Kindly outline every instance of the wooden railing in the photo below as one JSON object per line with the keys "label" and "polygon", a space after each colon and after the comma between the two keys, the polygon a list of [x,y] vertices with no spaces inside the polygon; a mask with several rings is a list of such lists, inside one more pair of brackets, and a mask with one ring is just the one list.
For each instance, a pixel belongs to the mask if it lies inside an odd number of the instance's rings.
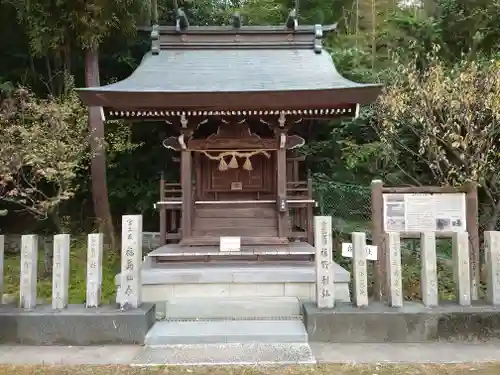
{"label": "wooden railing", "polygon": [[[313,227],[312,229],[314,200],[312,198],[312,179],[305,181],[297,181],[287,182],[287,202],[289,210],[289,239],[292,241],[305,241],[313,245]],[[162,175],[160,183],[160,199],[156,205],[160,215],[160,244],[175,243],[181,240],[182,191],[180,183],[167,183]],[[205,203],[221,204],[226,203],[242,203],[244,202],[220,201],[195,202],[195,188],[193,185],[193,211],[196,204]],[[272,203],[276,200],[260,201],[261,202]],[[256,202],[250,201],[247,203],[255,203]]]}
{"label": "wooden railing", "polygon": [[160,200],[157,204],[160,215],[160,242],[161,246],[168,243],[178,242],[181,238],[181,225],[182,203],[182,191],[180,183],[167,183],[162,174],[160,182]]}
{"label": "wooden railing", "polygon": [[312,198],[312,180],[308,179],[307,181],[297,181],[287,182],[287,197],[289,212],[289,239],[293,241],[305,241],[313,245],[313,229],[312,225],[313,219],[313,212],[314,202]]}

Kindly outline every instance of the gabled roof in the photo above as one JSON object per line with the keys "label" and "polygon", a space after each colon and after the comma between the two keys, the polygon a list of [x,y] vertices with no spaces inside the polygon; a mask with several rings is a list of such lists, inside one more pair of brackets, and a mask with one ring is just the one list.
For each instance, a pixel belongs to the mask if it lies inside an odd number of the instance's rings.
{"label": "gabled roof", "polygon": [[374,102],[382,86],[355,83],[344,78],[338,73],[329,53],[321,48],[322,31],[331,31],[335,27],[300,26],[293,31],[282,27],[243,27],[237,30],[230,27],[192,27],[180,34],[174,27],[162,27],[152,31],[158,36],[154,38],[152,51],[147,54],[131,76],[119,82],[104,86],[78,89],[84,104],[122,110],[153,109],[184,110],[241,110],[260,109],[279,110],[333,108],[338,105],[364,104]]}

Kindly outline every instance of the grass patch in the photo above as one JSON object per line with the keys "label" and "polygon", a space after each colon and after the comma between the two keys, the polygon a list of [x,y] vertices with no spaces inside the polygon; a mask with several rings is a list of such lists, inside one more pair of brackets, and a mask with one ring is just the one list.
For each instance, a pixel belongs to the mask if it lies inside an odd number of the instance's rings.
{"label": "grass patch", "polygon": [[[75,239],[71,241],[70,258],[70,268],[69,303],[74,304],[83,304],[86,299],[86,283],[87,245],[85,239]],[[103,255],[103,273],[102,295],[101,299],[102,303],[115,303],[115,291],[114,278],[120,269],[120,261],[119,256],[114,251]],[[4,268],[4,293],[15,295],[17,299],[19,295],[21,257],[20,254],[6,254]],[[45,272],[44,267],[44,253],[40,251],[38,257],[39,264],[38,269],[37,295],[48,303],[51,301],[52,287],[52,275]]]}
{"label": "grass patch", "polygon": [[[402,257],[402,263],[403,289],[404,299],[408,301],[422,301],[421,284],[421,257],[420,250],[414,246],[413,241],[402,241],[401,251]],[[454,281],[451,260],[443,256],[437,259],[438,291],[440,301],[451,301],[456,299],[456,287]],[[343,267],[352,273],[352,258],[346,258],[341,256],[341,240],[334,247],[339,250],[334,251],[334,260]],[[367,261],[369,292],[371,297],[374,293],[374,261]],[[447,248],[447,243],[440,243],[439,249],[444,252]],[[484,297],[484,290],[480,289],[480,296]],[[345,240],[346,243],[351,240]],[[351,296],[353,292],[351,289]],[[353,287],[351,282],[351,288]]]}
{"label": "grass patch", "polygon": [[174,367],[168,366],[143,368],[126,366],[5,366],[0,366],[0,374],[33,375],[135,375],[151,374],[178,375],[314,375],[425,375],[464,375],[472,372],[476,375],[500,375],[500,364],[491,363],[489,364],[433,364],[391,365],[333,365],[305,366],[294,366],[238,367],[221,367],[217,366],[199,367]]}

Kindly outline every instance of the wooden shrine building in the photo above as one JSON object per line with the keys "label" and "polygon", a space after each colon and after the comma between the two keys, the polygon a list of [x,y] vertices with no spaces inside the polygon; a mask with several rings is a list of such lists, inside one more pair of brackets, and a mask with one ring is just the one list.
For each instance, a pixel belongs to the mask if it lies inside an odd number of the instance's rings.
{"label": "wooden shrine building", "polygon": [[157,204],[160,215],[161,244],[180,242],[181,246],[219,245],[220,236],[240,236],[242,245],[283,245],[295,240],[312,243],[312,211],[313,205],[311,181],[300,171],[302,159],[296,151],[306,142],[299,134],[303,124],[312,119],[329,119],[342,116],[356,117],[360,105],[373,102],[381,90],[379,85],[354,83],[344,78],[337,72],[329,52],[322,48],[322,39],[326,33],[334,31],[336,26],[298,26],[292,12],[284,26],[243,26],[236,15],[233,26],[189,26],[184,14],[180,10],[176,26],[153,26],[151,34],[152,48],[131,76],[119,82],[104,86],[80,89],[79,94],[86,105],[101,107],[106,119],[145,120],[163,121],[178,134],[163,141],[164,146],[176,152],[180,160],[180,181],[161,181],[161,196]]}
{"label": "wooden shrine building", "polygon": [[[129,78],[104,86],[79,89],[79,94],[86,106],[101,107],[104,118],[137,121],[162,121],[173,135],[162,142],[180,163],[180,179],[176,181],[161,181],[161,195],[155,205],[160,214],[160,247],[150,252],[144,262],[142,273],[143,301],[157,303],[157,311],[167,311],[165,317],[180,317],[166,307],[174,297],[194,297],[193,306],[199,306],[199,298],[214,297],[238,297],[256,296],[292,298],[295,306],[299,299],[315,299],[316,291],[312,227],[314,202],[311,183],[298,150],[304,145],[307,131],[332,118],[357,116],[360,105],[374,102],[381,89],[380,85],[360,84],[347,80],[337,72],[329,52],[321,47],[324,35],[335,30],[335,26],[298,26],[293,10],[282,26],[242,26],[240,17],[235,15],[231,26],[190,26],[183,11],[178,11],[176,26],[151,27],[151,50]],[[349,302],[349,272],[334,262],[335,299]],[[241,248],[222,252],[221,239],[240,238]],[[188,303],[185,311],[193,310]]]}

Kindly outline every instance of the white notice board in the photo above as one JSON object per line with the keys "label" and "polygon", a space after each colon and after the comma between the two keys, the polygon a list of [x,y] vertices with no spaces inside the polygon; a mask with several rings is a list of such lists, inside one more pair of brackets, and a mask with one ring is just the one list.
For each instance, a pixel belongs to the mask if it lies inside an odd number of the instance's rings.
{"label": "white notice board", "polygon": [[410,193],[400,194],[383,194],[383,223],[385,232],[459,232],[466,231],[466,204],[465,193],[451,193],[429,194]]}

